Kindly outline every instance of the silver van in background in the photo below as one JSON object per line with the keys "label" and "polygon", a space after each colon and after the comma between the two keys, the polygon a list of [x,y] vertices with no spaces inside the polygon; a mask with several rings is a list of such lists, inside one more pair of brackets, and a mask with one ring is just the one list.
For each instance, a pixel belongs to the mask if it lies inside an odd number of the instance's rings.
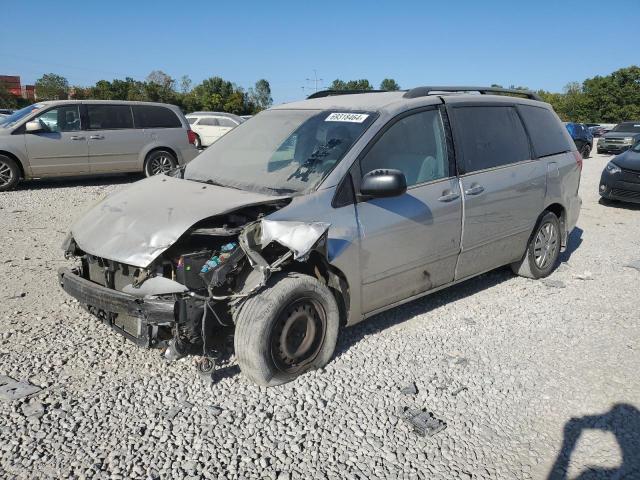
{"label": "silver van in background", "polygon": [[159,103],[87,100],[62,100],[36,103],[15,112],[10,116],[0,119],[0,191],[12,189],[21,179],[128,172],[143,172],[148,176],[166,172],[193,159],[199,153],[195,147],[195,136],[183,114],[177,106]]}

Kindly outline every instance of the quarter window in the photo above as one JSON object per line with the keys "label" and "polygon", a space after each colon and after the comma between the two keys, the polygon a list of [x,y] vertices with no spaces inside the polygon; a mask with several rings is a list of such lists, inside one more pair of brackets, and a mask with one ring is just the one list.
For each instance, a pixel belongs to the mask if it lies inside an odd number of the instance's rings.
{"label": "quarter window", "polygon": [[89,122],[89,128],[93,130],[112,129],[129,129],[133,128],[133,123],[130,106],[126,105],[95,104],[97,105],[87,105],[87,111]]}
{"label": "quarter window", "polygon": [[557,116],[550,110],[546,108],[523,105],[519,105],[518,108],[522,116],[528,132],[530,136],[534,151],[537,157],[543,157],[565,152],[575,149],[573,142],[563,128]]}
{"label": "quarter window", "polygon": [[444,178],[449,176],[449,168],[443,124],[438,110],[429,110],[407,116],[397,121],[385,132],[361,161],[361,170],[363,175],[375,169],[397,169],[403,172],[409,186]]}
{"label": "quarter window", "polygon": [[175,113],[166,107],[151,105],[134,105],[133,109],[136,127],[139,128],[179,128],[183,126]]}
{"label": "quarter window", "polygon": [[188,123],[191,125],[195,124],[197,122],[198,118],[194,117],[190,117],[189,119],[188,117]]}
{"label": "quarter window", "polygon": [[236,125],[237,124],[228,118],[220,117],[219,116],[218,121],[219,125],[222,127],[234,128]]}
{"label": "quarter window", "polygon": [[37,119],[45,131],[54,132],[61,132],[76,131],[81,129],[81,122],[79,110],[79,105],[70,105],[68,106],[63,106],[51,109],[38,116]]}

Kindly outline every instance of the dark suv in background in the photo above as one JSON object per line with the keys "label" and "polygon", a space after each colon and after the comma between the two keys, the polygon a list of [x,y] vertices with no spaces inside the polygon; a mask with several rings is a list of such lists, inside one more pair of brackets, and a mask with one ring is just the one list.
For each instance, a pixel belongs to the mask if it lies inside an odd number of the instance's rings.
{"label": "dark suv in background", "polygon": [[618,124],[613,130],[607,133],[598,141],[597,148],[597,153],[612,153],[616,154],[624,152],[640,141],[640,121],[631,121]]}
{"label": "dark suv in background", "polygon": [[580,123],[566,122],[565,125],[577,148],[583,158],[588,158],[593,148],[593,136],[590,130],[585,125]]}

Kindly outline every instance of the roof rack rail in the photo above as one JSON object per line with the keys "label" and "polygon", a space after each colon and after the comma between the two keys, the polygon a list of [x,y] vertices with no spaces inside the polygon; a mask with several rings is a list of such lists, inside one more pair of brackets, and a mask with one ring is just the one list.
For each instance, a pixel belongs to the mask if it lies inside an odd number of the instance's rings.
{"label": "roof rack rail", "polygon": [[387,90],[368,90],[359,89],[355,90],[325,90],[316,92],[308,96],[307,99],[323,98],[324,97],[342,95],[354,94],[371,93],[376,93],[387,92]]}
{"label": "roof rack rail", "polygon": [[539,95],[529,90],[523,90],[509,89],[494,87],[462,86],[424,86],[411,89],[404,94],[404,98],[414,98],[436,94],[440,92],[477,92],[484,95],[489,94],[506,94],[512,96],[521,96],[533,100],[543,101]]}

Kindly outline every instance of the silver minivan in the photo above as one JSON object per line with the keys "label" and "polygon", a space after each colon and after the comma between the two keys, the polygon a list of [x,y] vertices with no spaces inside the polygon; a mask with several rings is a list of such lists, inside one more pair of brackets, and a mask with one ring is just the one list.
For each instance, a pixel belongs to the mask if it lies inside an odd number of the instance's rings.
{"label": "silver minivan", "polygon": [[243,373],[259,385],[274,386],[330,362],[341,327],[353,325],[380,312],[507,264],[516,274],[536,279],[551,274],[578,218],[581,202],[578,193],[583,159],[553,109],[532,93],[476,87],[421,87],[407,91],[338,95],[326,91],[308,100],[274,107],[233,129],[182,170],[140,181],[109,196],[76,222],[63,246],[67,257],[75,259],[75,267],[59,269],[60,286],[98,318],[142,347],[163,347],[168,359],[193,354],[201,371],[210,372],[224,352],[225,340],[232,330],[235,356]]}
{"label": "silver minivan", "polygon": [[0,119],[0,191],[11,189],[22,179],[123,172],[144,172],[147,176],[166,172],[193,159],[198,153],[195,144],[196,138],[179,108],[173,105],[139,102],[85,100],[81,101],[66,100],[36,103],[15,112],[10,116]]}

